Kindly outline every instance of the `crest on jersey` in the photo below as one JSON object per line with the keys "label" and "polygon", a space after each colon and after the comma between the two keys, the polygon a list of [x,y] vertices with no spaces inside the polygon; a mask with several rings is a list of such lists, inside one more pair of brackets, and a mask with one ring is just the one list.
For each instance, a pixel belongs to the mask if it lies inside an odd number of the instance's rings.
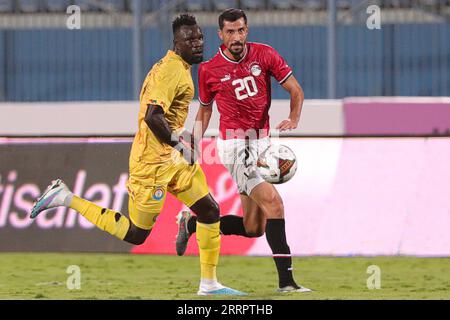
{"label": "crest on jersey", "polygon": [[158,187],[153,191],[152,197],[153,199],[158,201],[162,199],[164,196],[164,190],[162,188]]}
{"label": "crest on jersey", "polygon": [[255,77],[260,75],[261,73],[261,67],[257,64],[253,65],[252,65],[250,69],[252,75],[255,76]]}

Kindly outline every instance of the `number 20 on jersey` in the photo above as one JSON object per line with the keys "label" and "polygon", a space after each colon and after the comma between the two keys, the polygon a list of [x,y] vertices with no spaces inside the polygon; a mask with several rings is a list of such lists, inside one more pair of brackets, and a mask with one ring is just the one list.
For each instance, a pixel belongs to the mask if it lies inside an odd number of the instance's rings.
{"label": "number 20 on jersey", "polygon": [[237,79],[232,82],[232,85],[235,86],[235,90],[236,98],[239,100],[243,100],[249,97],[255,96],[258,92],[258,88],[257,88],[255,80],[253,76],[249,76],[242,79]]}

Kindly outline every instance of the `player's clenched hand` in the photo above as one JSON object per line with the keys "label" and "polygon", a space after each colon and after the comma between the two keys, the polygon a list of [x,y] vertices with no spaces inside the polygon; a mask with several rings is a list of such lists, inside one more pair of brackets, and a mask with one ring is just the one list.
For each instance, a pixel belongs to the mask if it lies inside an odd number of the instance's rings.
{"label": "player's clenched hand", "polygon": [[298,125],[298,121],[296,121],[289,119],[285,119],[276,126],[276,130],[277,129],[281,131],[284,131],[289,130],[296,129]]}
{"label": "player's clenched hand", "polygon": [[195,150],[192,149],[190,144],[189,144],[184,141],[180,141],[179,145],[179,150],[182,155],[185,159],[190,165],[193,165],[197,159],[197,156]]}
{"label": "player's clenched hand", "polygon": [[184,131],[179,137],[179,142],[176,147],[176,148],[182,155],[189,164],[193,165],[197,159],[198,158],[198,154],[196,149],[196,145],[194,141],[194,139],[192,135],[186,131]]}

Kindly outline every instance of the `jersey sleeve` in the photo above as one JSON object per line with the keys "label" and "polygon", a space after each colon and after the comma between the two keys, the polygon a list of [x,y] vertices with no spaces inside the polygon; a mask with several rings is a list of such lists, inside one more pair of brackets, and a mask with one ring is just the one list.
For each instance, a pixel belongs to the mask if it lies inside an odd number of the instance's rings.
{"label": "jersey sleeve", "polygon": [[199,65],[198,75],[198,79],[199,93],[198,97],[200,104],[204,106],[208,105],[213,102],[215,95],[211,90],[209,84],[208,86],[207,80],[206,69],[203,63]]}
{"label": "jersey sleeve", "polygon": [[280,84],[283,84],[292,74],[292,70],[283,58],[274,48],[270,47],[270,50],[267,50],[268,57],[269,67],[270,72]]}
{"label": "jersey sleeve", "polygon": [[146,104],[158,105],[162,107],[165,114],[167,112],[177,94],[178,86],[180,79],[180,75],[181,73],[169,65],[163,67],[156,71],[154,76],[149,82],[146,88],[144,94],[142,98],[142,102]]}

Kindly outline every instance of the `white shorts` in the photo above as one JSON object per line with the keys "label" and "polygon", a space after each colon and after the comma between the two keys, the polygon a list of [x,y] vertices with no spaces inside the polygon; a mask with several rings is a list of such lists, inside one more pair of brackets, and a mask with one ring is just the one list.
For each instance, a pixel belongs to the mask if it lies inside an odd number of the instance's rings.
{"label": "white shorts", "polygon": [[218,154],[223,165],[227,168],[235,182],[237,183],[239,193],[250,195],[251,191],[259,184],[265,181],[257,171],[256,164],[259,155],[270,146],[270,137],[265,137],[260,139],[251,139],[247,140],[243,139],[229,139],[225,140],[218,138],[217,140]]}

